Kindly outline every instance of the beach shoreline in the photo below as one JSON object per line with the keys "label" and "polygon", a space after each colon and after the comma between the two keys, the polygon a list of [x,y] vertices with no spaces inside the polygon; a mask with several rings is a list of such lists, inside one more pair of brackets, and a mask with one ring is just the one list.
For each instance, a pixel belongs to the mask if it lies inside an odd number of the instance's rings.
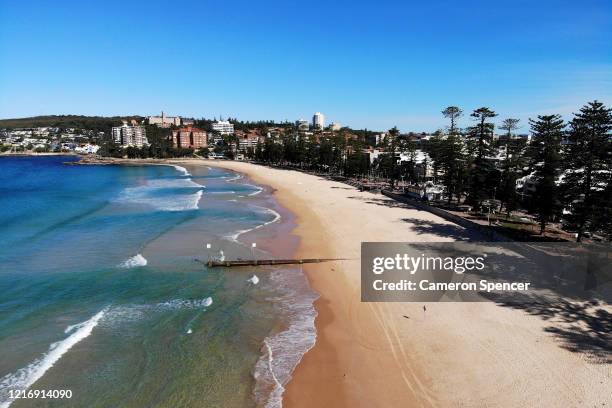
{"label": "beach shoreline", "polygon": [[[325,264],[304,265],[304,270],[310,285],[320,296],[314,303],[316,310],[316,343],[302,358],[285,387],[283,406],[293,408],[320,406],[348,407],[399,406],[443,407],[450,406],[552,406],[565,407],[598,406],[611,402],[607,392],[612,385],[612,371],[609,364],[592,364],[583,354],[570,351],[549,331],[566,328],[560,318],[547,319],[493,303],[427,303],[427,313],[418,303],[363,303],[360,297],[360,243],[369,241],[390,242],[447,242],[464,239],[478,239],[478,234],[428,213],[369,192],[361,192],[351,186],[299,171],[273,168],[244,162],[194,159],[142,160],[113,159],[106,164],[163,164],[219,167],[244,174],[256,183],[269,187],[278,203],[294,215],[296,226],[290,233],[301,238],[296,256],[307,258],[335,257],[349,259]],[[573,372],[572,383],[566,381],[566,372]]]}
{"label": "beach shoreline", "polygon": [[[304,271],[312,288],[318,293],[320,297],[313,303],[318,314],[315,323],[317,337],[315,346],[304,355],[294,372],[283,396],[283,407],[342,406],[374,406],[385,400],[393,403],[412,404],[419,403],[415,396],[400,393],[394,397],[382,399],[380,393],[376,391],[374,386],[368,387],[368,371],[359,369],[346,359],[352,355],[360,355],[370,347],[361,345],[341,353],[339,348],[353,342],[345,335],[354,329],[350,325],[346,326],[341,323],[352,320],[346,316],[342,316],[338,311],[346,311],[344,307],[337,307],[336,303],[342,303],[346,306],[359,301],[359,288],[347,281],[342,272],[345,264],[357,265],[359,253],[352,251],[349,261],[304,265]],[[341,248],[333,245],[332,231],[323,224],[321,217],[296,194],[273,180],[276,173],[285,171],[239,162],[215,160],[202,162],[202,164],[224,168],[242,173],[258,184],[269,186],[273,189],[274,196],[282,206],[288,209],[294,214],[296,226],[292,233],[299,237],[300,241],[296,256],[300,258],[317,257],[346,257]],[[375,330],[375,326],[369,318],[364,321],[367,332]],[[356,377],[347,380],[347,369],[351,365]],[[317,178],[318,177],[295,171],[287,171],[294,175]],[[185,164],[193,161],[176,161]],[[400,392],[401,388],[395,388],[395,392]],[[354,392],[357,387],[363,391]],[[364,393],[370,396],[364,400]],[[268,170],[274,173],[265,174]],[[338,280],[343,281],[338,285]]]}
{"label": "beach shoreline", "polygon": [[[270,186],[281,205],[295,214],[297,226],[292,232],[300,237],[298,257],[336,257],[350,259],[327,264],[307,265],[304,269],[311,286],[320,296],[315,302],[317,339],[314,347],[306,353],[295,370],[283,396],[283,406],[291,408],[321,406],[347,407],[398,406],[478,406],[493,405],[503,407],[526,406],[596,406],[611,402],[606,390],[612,385],[612,371],[607,364],[591,364],[582,355],[563,348],[558,339],[547,333],[548,325],[556,322],[490,303],[428,303],[426,315],[419,303],[362,303],[360,297],[360,245],[362,241],[447,242],[459,239],[478,239],[479,235],[426,212],[402,205],[384,196],[359,191],[351,186],[305,173],[234,161],[200,160],[203,165],[222,167],[245,174],[258,184]],[[569,369],[573,374],[572,384],[568,384],[565,374]]]}

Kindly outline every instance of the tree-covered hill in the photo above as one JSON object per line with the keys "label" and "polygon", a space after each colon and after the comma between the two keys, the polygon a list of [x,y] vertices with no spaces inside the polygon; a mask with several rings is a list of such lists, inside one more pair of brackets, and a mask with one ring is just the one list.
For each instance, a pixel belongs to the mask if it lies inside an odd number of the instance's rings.
{"label": "tree-covered hill", "polygon": [[70,128],[89,129],[99,131],[109,132],[111,127],[120,125],[122,120],[129,120],[134,119],[140,121],[144,118],[140,116],[117,116],[109,117],[93,116],[71,115],[47,115],[45,116],[39,116],[23,118],[5,119],[0,119],[0,129],[30,128],[35,127],[47,127]]}

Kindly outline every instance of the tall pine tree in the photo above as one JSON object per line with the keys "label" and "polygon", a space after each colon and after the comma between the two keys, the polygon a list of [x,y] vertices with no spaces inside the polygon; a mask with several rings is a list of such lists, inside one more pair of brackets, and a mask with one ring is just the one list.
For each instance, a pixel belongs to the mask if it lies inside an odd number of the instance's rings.
{"label": "tall pine tree", "polygon": [[540,234],[544,233],[546,225],[559,210],[559,189],[556,183],[561,167],[560,144],[565,125],[559,115],[546,115],[538,116],[537,120],[529,120],[533,137],[529,147],[534,173],[536,190],[533,198],[540,225]]}
{"label": "tall pine tree", "polygon": [[399,177],[399,170],[397,154],[399,142],[399,138],[400,132],[395,126],[388,131],[388,137],[384,139],[387,141],[388,139],[388,149],[390,157],[390,175],[389,173],[390,181],[390,187],[392,190],[395,188],[396,182]]}
{"label": "tall pine tree", "polygon": [[605,214],[610,214],[610,186],[612,166],[611,129],[612,131],[612,110],[597,101],[593,101],[582,107],[570,123],[569,146],[566,152],[564,163],[566,169],[563,180],[564,198],[570,210],[566,218],[577,229],[577,242],[581,241],[585,231],[592,231],[605,230],[609,223],[598,215]]}
{"label": "tall pine tree", "polygon": [[450,119],[449,134],[453,135],[457,134],[457,120],[462,116],[463,112],[461,109],[455,106],[449,106],[443,110],[442,109],[442,113],[446,118]]}
{"label": "tall pine tree", "polygon": [[492,142],[494,130],[494,124],[487,121],[498,115],[487,107],[483,107],[473,111],[470,116],[477,121],[476,125],[469,128],[468,135],[468,151],[470,156],[469,167],[469,184],[468,201],[474,205],[479,205],[482,200],[489,197],[489,193],[487,187],[487,181],[494,167],[490,157],[492,153]]}
{"label": "tall pine tree", "polygon": [[524,156],[526,143],[526,139],[521,138],[511,139],[506,142],[506,154],[501,164],[501,180],[499,194],[499,199],[503,202],[507,215],[517,208],[519,203],[519,197],[516,191],[516,182],[522,172],[523,168],[527,163]]}
{"label": "tall pine tree", "polygon": [[441,168],[443,172],[442,182],[446,189],[447,195],[447,200],[450,205],[453,196],[457,196],[457,201],[459,204],[463,187],[463,182],[465,178],[465,156],[463,140],[458,135],[451,134],[441,141],[439,150],[440,152],[439,156],[441,161]]}
{"label": "tall pine tree", "polygon": [[444,138],[438,141],[435,147],[435,153],[439,162],[438,167],[443,171],[442,182],[446,190],[448,203],[450,204],[455,194],[459,203],[463,187],[463,181],[465,174],[465,161],[464,142],[459,136],[457,121],[463,114],[462,110],[455,106],[447,106],[441,113],[450,120],[450,124],[448,128],[448,135]]}

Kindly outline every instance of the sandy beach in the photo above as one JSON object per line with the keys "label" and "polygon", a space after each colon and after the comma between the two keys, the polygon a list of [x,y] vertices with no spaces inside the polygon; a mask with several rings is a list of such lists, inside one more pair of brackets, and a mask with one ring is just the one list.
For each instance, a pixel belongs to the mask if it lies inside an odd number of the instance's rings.
{"label": "sandy beach", "polygon": [[420,303],[361,303],[360,298],[360,245],[362,241],[386,241],[427,242],[477,238],[475,234],[429,213],[404,206],[383,196],[357,190],[347,185],[296,171],[274,169],[241,162],[207,160],[189,163],[223,167],[246,174],[256,182],[272,187],[279,202],[297,216],[297,228],[292,232],[301,238],[299,257],[342,257],[350,260],[305,267],[311,286],[321,295],[315,304],[318,314],[316,325],[318,335],[316,345],[305,355],[285,390],[284,407],[404,407],[555,406],[562,407],[604,406],[611,402],[612,371],[610,363],[592,361],[586,354],[568,351],[562,339],[545,330],[552,326],[563,327],[562,318],[554,315],[546,320],[523,311],[490,303],[428,303],[426,313]]}

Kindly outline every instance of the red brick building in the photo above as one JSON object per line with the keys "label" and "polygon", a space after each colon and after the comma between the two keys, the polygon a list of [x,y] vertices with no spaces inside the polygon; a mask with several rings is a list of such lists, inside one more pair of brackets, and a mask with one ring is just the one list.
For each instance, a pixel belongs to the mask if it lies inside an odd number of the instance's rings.
{"label": "red brick building", "polygon": [[172,131],[172,138],[173,146],[180,148],[198,149],[202,148],[207,147],[207,136],[206,132],[200,129],[189,126]]}

